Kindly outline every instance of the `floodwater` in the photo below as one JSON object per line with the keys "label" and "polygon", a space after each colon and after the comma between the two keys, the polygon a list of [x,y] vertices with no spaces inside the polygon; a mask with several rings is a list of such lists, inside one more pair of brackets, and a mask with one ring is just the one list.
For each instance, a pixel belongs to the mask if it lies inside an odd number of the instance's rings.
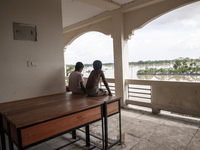
{"label": "floodwater", "polygon": [[[168,68],[173,66],[169,64],[163,64],[161,65],[129,65],[129,79],[149,80],[167,81],[173,81],[190,82],[200,82],[200,75],[137,75],[137,71],[141,69],[145,69],[145,67],[152,68]],[[114,78],[114,65],[107,66],[103,65],[102,69],[104,72],[106,78]],[[84,77],[88,77],[90,73],[93,69],[93,67],[91,66],[85,66],[83,72]]]}

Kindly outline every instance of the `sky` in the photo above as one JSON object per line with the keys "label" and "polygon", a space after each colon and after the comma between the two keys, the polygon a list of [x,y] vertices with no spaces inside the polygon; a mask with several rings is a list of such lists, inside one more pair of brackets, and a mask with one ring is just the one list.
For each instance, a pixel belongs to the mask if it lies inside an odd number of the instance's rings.
{"label": "sky", "polygon": [[[129,62],[133,62],[151,60],[167,60],[176,59],[180,57],[187,57],[195,59],[200,57],[200,1],[195,3],[191,4],[175,10],[168,13],[154,20],[146,25],[142,28],[138,30],[134,31],[134,34],[128,42],[129,56]],[[86,64],[92,64],[94,60],[100,60],[104,63],[114,63],[113,54],[113,41],[111,37],[98,32],[90,32],[86,33],[78,38],[70,45],[66,46],[65,57],[65,64],[75,64],[78,60]]]}

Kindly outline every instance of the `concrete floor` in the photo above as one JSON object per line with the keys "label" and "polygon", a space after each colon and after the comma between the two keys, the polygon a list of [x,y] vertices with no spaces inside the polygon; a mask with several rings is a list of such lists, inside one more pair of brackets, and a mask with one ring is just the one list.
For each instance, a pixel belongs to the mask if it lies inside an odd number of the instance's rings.
{"label": "concrete floor", "polygon": [[[191,119],[188,117],[181,117],[177,115],[172,115],[165,112],[158,115],[153,115],[150,111],[138,110],[130,108],[128,109],[122,109],[122,115],[121,113],[122,121],[122,145],[117,145],[111,148],[111,150],[200,150],[200,120],[196,119]],[[30,148],[27,150],[52,150],[57,148],[73,140],[71,138],[71,134],[67,134],[63,135],[46,142]],[[116,116],[109,117],[108,124],[109,122],[109,142],[116,140],[118,138],[118,134],[117,129],[119,128],[118,121],[118,115],[114,115]],[[63,148],[60,150],[85,150],[90,149],[85,146],[85,142],[81,140],[71,145]],[[101,137],[101,122],[97,122],[90,125],[90,133],[94,134],[97,136]],[[101,141],[100,141],[91,137],[91,141],[101,145]],[[84,134],[78,131],[77,130],[77,134],[84,137]],[[98,150],[98,148],[94,148],[94,150]]]}

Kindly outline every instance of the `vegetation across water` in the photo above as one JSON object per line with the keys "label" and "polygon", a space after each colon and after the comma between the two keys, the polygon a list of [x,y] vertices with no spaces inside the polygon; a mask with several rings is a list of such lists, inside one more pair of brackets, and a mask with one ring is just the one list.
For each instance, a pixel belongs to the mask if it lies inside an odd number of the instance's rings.
{"label": "vegetation across water", "polygon": [[[188,58],[182,58],[171,60],[157,60],[153,61],[149,60],[147,61],[129,62],[129,65],[132,66],[139,66],[143,65],[147,66],[148,65],[159,65],[168,64],[168,66],[172,66],[174,67],[164,68],[151,68],[145,67],[147,68],[143,69],[137,71],[137,75],[200,75],[200,66],[197,64],[200,64],[200,59],[191,59],[187,57]],[[66,65],[66,76],[67,76],[74,70],[75,66],[76,65]],[[111,63],[104,63],[103,66],[112,66],[115,64]],[[84,64],[85,67],[92,67],[92,64]]]}
{"label": "vegetation across water", "polygon": [[[151,68],[145,67],[147,68],[143,69],[137,71],[137,75],[168,75],[172,74],[172,75],[176,74],[181,75],[187,74],[185,75],[200,75],[200,66],[197,65],[200,60],[200,59],[191,59],[187,57],[188,58],[183,59],[183,58],[178,59],[169,61],[170,60],[164,61],[161,62],[163,62],[173,64],[173,67],[165,68],[158,68],[160,69],[155,68]],[[146,64],[154,64],[155,61],[150,61]],[[160,61],[156,61],[156,63],[160,62]],[[144,62],[143,63],[144,65]]]}

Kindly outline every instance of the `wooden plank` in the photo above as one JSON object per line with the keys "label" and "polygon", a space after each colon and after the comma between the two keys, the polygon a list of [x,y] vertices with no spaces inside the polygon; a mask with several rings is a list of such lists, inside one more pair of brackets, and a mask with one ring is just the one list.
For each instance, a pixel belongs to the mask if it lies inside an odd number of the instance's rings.
{"label": "wooden plank", "polygon": [[36,142],[40,141],[47,138],[63,132],[88,123],[96,120],[101,118],[101,108],[99,105],[99,107],[92,109],[91,109],[84,111],[71,115],[54,120],[50,121],[40,124],[29,127],[21,130],[22,140],[22,145],[25,146],[29,145]]}
{"label": "wooden plank", "polygon": [[118,101],[111,103],[107,104],[107,115],[109,115],[119,112],[119,102]]}
{"label": "wooden plank", "polygon": [[2,113],[11,111],[15,110],[19,110],[25,107],[26,105],[26,108],[32,108],[32,107],[44,105],[52,103],[59,101],[64,101],[76,98],[83,98],[87,96],[84,94],[71,94],[71,92],[67,93],[62,93],[51,95],[38,97],[26,99],[20,100],[9,102],[4,103],[0,103],[0,112]]}
{"label": "wooden plank", "polygon": [[41,122],[49,119],[54,118],[65,115],[75,112],[85,109],[103,104],[103,102],[99,101],[95,101],[85,98],[87,97],[79,98],[77,96],[77,98],[66,100],[65,99],[60,101],[59,100],[49,103],[51,104],[46,103],[46,105],[38,105],[30,107],[27,108],[25,104],[21,109],[17,109],[3,113],[4,116],[8,118],[14,125],[15,123],[16,128],[22,127],[33,124]]}

